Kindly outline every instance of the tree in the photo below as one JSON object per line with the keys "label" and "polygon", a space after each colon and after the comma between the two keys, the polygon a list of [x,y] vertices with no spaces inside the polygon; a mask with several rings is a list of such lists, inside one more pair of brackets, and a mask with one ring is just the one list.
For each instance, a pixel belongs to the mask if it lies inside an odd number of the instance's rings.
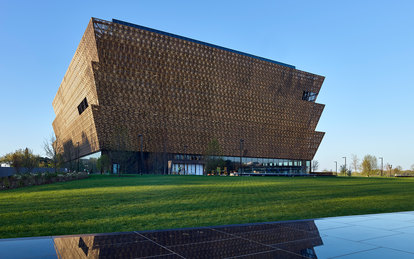
{"label": "tree", "polygon": [[313,160],[312,163],[312,172],[314,172],[318,170],[319,166],[319,162],[317,160]]}
{"label": "tree", "polygon": [[388,176],[391,177],[392,171],[392,164],[391,166],[388,162],[385,166],[387,173],[388,171]]}
{"label": "tree", "polygon": [[4,164],[8,164],[6,165],[11,166],[11,161],[10,163],[11,159],[10,154],[10,153],[3,156],[0,157],[0,163]]}
{"label": "tree", "polygon": [[219,156],[221,155],[221,150],[220,145],[217,139],[213,138],[208,144],[207,148],[205,152],[205,166],[206,166],[205,170],[207,173],[216,170],[218,166],[219,167],[225,164],[224,160],[218,157]]}
{"label": "tree", "polygon": [[97,159],[97,168],[101,173],[109,171],[110,165],[110,161],[108,156],[104,154]]}
{"label": "tree", "polygon": [[359,168],[359,157],[358,159],[357,155],[353,154],[351,156],[351,164],[354,169],[354,172],[357,172]]}
{"label": "tree", "polygon": [[341,165],[340,167],[340,171],[341,175],[346,175],[347,173],[347,169],[345,165]]}
{"label": "tree", "polygon": [[61,165],[63,161],[63,155],[62,157],[63,150],[63,146],[60,140],[61,139],[56,138],[53,134],[48,138],[50,139],[45,139],[44,144],[44,150],[46,154],[47,157],[51,159],[54,170],[55,168],[55,174],[57,171],[57,167],[58,169]]}
{"label": "tree", "polygon": [[25,167],[26,168],[28,172],[32,172],[32,171],[36,166],[37,168],[39,164],[38,160],[39,162],[38,156],[34,155],[32,151],[30,149],[26,148],[25,149],[23,152],[23,158],[22,156],[23,162],[23,167]]}
{"label": "tree", "polygon": [[400,166],[396,166],[394,170],[394,175],[397,176],[395,175],[400,175],[402,171],[402,167]]}
{"label": "tree", "polygon": [[53,164],[51,159],[47,157],[40,157],[39,155],[38,160],[39,165],[37,165],[41,168],[53,168]]}
{"label": "tree", "polygon": [[362,167],[362,173],[366,174],[368,177],[373,173],[376,168],[377,170],[377,159],[375,156],[369,155],[365,155],[361,165]]}
{"label": "tree", "polygon": [[21,168],[26,167],[29,172],[33,170],[33,168],[37,167],[38,165],[38,156],[34,155],[30,149],[26,148],[23,150],[24,149],[19,149],[12,153],[9,153],[0,158],[0,162],[5,163],[15,168],[17,174],[21,173]]}
{"label": "tree", "polygon": [[414,164],[412,165],[411,166],[411,171],[413,171],[414,173]]}
{"label": "tree", "polygon": [[9,153],[0,158],[0,160],[1,162],[9,165],[10,166],[15,168],[16,173],[20,173],[20,170],[23,166],[23,151],[20,149],[12,153]]}

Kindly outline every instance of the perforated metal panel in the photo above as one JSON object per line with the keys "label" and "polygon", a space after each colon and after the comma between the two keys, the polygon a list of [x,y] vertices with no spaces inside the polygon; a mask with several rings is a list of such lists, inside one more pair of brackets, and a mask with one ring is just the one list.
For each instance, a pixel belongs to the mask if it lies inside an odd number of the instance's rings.
{"label": "perforated metal panel", "polygon": [[[56,115],[53,126],[57,135],[73,146],[80,141],[80,156],[100,150],[119,150],[119,136],[121,131],[123,142],[122,149],[128,151],[140,151],[139,133],[144,136],[143,152],[162,152],[165,146],[167,153],[184,153],[184,145],[188,154],[204,154],[207,144],[214,138],[218,140],[222,148],[222,156],[239,156],[239,139],[244,139],[245,156],[252,157],[312,160],[325,133],[314,131],[324,108],[323,104],[302,100],[304,91],[318,94],[325,77],[298,70],[292,66],[242,53],[153,30],[120,22],[110,22],[92,18],[81,41],[53,103]],[[86,96],[90,106],[79,116],[77,107]]]}

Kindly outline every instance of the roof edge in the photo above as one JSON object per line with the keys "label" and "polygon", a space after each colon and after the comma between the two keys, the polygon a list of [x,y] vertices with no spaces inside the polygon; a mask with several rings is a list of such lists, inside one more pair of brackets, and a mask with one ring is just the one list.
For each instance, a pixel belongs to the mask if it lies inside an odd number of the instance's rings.
{"label": "roof edge", "polygon": [[113,24],[114,23],[144,30],[157,33],[176,38],[188,41],[207,46],[227,51],[257,59],[264,61],[269,62],[287,67],[294,69],[296,69],[296,67],[295,66],[280,62],[261,57],[243,52],[224,47],[209,43],[182,36],[147,27],[115,19],[112,19]]}

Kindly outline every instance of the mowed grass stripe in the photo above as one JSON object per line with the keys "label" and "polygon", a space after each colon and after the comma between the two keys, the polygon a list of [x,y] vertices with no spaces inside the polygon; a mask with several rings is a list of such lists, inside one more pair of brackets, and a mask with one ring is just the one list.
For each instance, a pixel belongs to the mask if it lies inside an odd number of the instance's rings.
{"label": "mowed grass stripe", "polygon": [[0,238],[16,237],[128,231],[204,226],[324,217],[414,210],[414,179],[378,178],[308,178],[260,177],[214,177],[192,176],[166,176],[154,175],[117,177],[96,175],[83,180],[39,186],[28,187],[0,192]]}

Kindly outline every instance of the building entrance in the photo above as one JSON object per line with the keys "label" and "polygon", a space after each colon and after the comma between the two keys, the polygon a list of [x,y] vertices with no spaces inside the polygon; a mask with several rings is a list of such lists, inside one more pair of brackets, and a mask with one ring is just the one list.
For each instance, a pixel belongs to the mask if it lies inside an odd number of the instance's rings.
{"label": "building entrance", "polygon": [[172,163],[170,171],[170,174],[192,175],[203,175],[204,168],[203,164],[199,164],[183,163]]}

